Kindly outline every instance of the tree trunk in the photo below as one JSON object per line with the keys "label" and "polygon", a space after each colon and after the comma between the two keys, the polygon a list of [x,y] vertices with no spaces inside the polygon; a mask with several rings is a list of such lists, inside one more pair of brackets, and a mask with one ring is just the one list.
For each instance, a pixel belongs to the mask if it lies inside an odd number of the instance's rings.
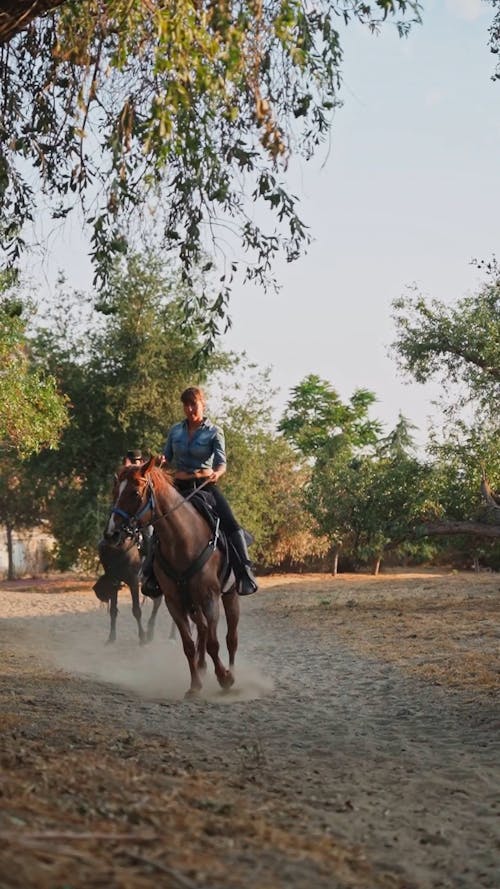
{"label": "tree trunk", "polygon": [[376,558],[373,568],[372,573],[373,576],[378,576],[382,559],[382,557],[380,556]]}
{"label": "tree trunk", "polygon": [[14,580],[15,576],[14,568],[13,549],[13,528],[9,523],[6,526],[7,551],[8,559],[8,571],[7,576],[8,580]]}
{"label": "tree trunk", "polygon": [[340,549],[340,547],[336,546],[335,546],[333,550],[332,573],[333,576],[337,576],[338,572],[338,564]]}
{"label": "tree trunk", "polygon": [[481,492],[486,504],[489,508],[497,511],[497,516],[500,516],[500,498],[498,494],[492,491],[491,487],[487,479],[483,476],[481,484]]}

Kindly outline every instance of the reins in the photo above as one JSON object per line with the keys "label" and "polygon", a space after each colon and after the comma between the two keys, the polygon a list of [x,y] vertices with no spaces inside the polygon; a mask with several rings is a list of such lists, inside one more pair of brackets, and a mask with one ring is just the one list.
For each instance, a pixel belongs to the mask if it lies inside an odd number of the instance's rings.
{"label": "reins", "polygon": [[[210,479],[208,477],[204,482],[192,490],[191,493],[185,496],[181,495],[181,500],[164,513],[151,520],[150,524],[154,524],[161,519],[165,518],[181,506],[190,500],[200,490],[210,483]],[[153,497],[154,491],[150,481],[147,482],[150,489],[150,497],[146,505],[147,506],[150,504],[153,511],[155,506]],[[139,514],[135,517],[135,518],[139,517]],[[143,510],[139,512],[142,514]]]}

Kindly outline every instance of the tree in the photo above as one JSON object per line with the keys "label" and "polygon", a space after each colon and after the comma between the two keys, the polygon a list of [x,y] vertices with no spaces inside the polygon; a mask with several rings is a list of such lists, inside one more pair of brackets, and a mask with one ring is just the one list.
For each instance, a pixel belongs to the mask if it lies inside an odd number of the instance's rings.
{"label": "tree", "polygon": [[329,459],[318,460],[313,470],[310,484],[306,489],[308,507],[322,532],[331,542],[334,557],[332,573],[336,573],[338,556],[342,550],[356,564],[372,561],[377,574],[384,554],[390,549],[401,548],[412,535],[415,522],[434,513],[436,507],[431,500],[430,470],[412,456],[413,443],[408,422],[400,415],[395,429],[386,437],[381,437],[369,453],[345,449]]}
{"label": "tree", "polygon": [[356,542],[355,555],[358,560],[371,563],[373,573],[378,574],[383,559],[390,552],[397,553],[401,556],[411,551],[413,555],[417,555],[418,547],[414,542],[414,526],[436,514],[440,508],[434,497],[434,481],[432,467],[400,451],[391,456],[378,455],[375,459],[364,458],[355,469],[363,478],[364,498],[356,507]]}
{"label": "tree", "polygon": [[276,433],[271,414],[271,391],[268,371],[257,371],[242,358],[235,360],[231,374],[232,384],[222,385],[225,395],[220,417],[225,433],[228,458],[228,471],[221,482],[238,520],[251,532],[254,538],[252,556],[261,568],[277,567],[283,564],[296,565],[325,550],[325,541],[320,539],[302,502],[302,490],[309,473],[308,468],[300,465],[296,454],[283,436]]}
{"label": "tree", "polygon": [[[333,573],[337,574],[338,558],[349,532],[345,511],[335,509],[335,517],[330,508],[331,499],[344,483],[335,473],[343,473],[353,455],[374,445],[380,433],[380,423],[369,419],[368,411],[376,400],[375,394],[365,389],[357,389],[347,403],[343,402],[331,384],[314,374],[310,374],[291,390],[292,397],[288,402],[278,428],[298,452],[311,466],[310,478],[303,487],[304,505],[318,528],[318,537],[328,540],[332,551]],[[346,505],[345,497],[341,505]]]}
{"label": "tree", "polygon": [[[393,348],[400,367],[420,383],[435,378],[443,383],[444,428],[439,434],[435,429],[431,434],[429,448],[441,480],[440,501],[444,507],[439,522],[423,523],[417,532],[432,535],[464,535],[477,538],[494,539],[500,537],[500,517],[485,500],[485,478],[496,488],[500,482],[500,466],[498,461],[500,376],[500,272],[495,261],[480,266],[486,270],[486,279],[477,293],[458,300],[449,307],[437,300],[427,301],[417,292],[398,300],[394,304],[397,335]],[[450,382],[456,386],[450,392]]]}
{"label": "tree", "polygon": [[[143,257],[131,256],[114,269],[97,308],[90,296],[86,305],[87,316],[82,312],[83,296],[61,288],[60,304],[46,321],[40,320],[38,331],[32,342],[33,350],[57,378],[71,400],[70,423],[64,432],[57,458],[47,450],[31,462],[31,473],[44,479],[51,525],[58,542],[59,564],[64,568],[83,559],[95,559],[96,547],[109,508],[113,475],[124,452],[132,446],[158,453],[162,448],[168,427],[178,418],[180,408],[179,395],[183,388],[192,383],[195,370],[194,357],[199,349],[199,337],[194,330],[189,334],[180,330],[181,310],[178,278],[167,269],[158,257],[150,254]],[[196,365],[197,380],[202,382],[208,369],[220,362],[215,355]]]}
{"label": "tree", "polygon": [[31,351],[26,332],[30,308],[22,299],[20,293],[11,287],[9,280],[3,280],[3,291],[0,295],[0,376],[2,384],[0,403],[0,520],[6,531],[8,566],[8,578],[14,577],[13,534],[15,530],[36,525],[43,516],[43,507],[37,495],[37,482],[27,472],[28,457],[44,448],[57,448],[61,436],[68,423],[68,404],[66,396],[59,392],[55,377],[49,374],[44,366],[37,363]]}
{"label": "tree", "polygon": [[415,425],[408,420],[400,411],[396,425],[386,437],[381,437],[377,443],[377,451],[380,456],[387,456],[392,458],[405,457],[412,455],[415,451],[415,443],[412,432],[416,429]]}
{"label": "tree", "polygon": [[425,534],[446,539],[450,547],[452,538],[455,552],[463,562],[471,563],[480,557],[487,563],[500,567],[500,509],[494,498],[489,479],[498,485],[500,477],[500,459],[497,430],[489,426],[469,426],[460,420],[446,427],[444,436],[431,435],[429,451],[432,458],[436,482],[436,494],[442,509],[433,522],[428,521],[415,529],[416,534]]}
{"label": "tree", "polygon": [[360,389],[355,391],[348,403],[343,403],[338,394],[328,381],[321,380],[316,374],[310,374],[291,390],[292,396],[288,402],[278,428],[299,452],[306,457],[316,458],[321,455],[322,460],[347,447],[349,451],[374,443],[380,430],[380,423],[368,419],[368,410],[376,400],[375,395],[368,390]]}
{"label": "tree", "polygon": [[449,382],[459,385],[459,390],[453,392],[453,404],[462,407],[467,403],[475,405],[494,418],[498,418],[497,406],[500,394],[500,271],[495,262],[488,266],[486,281],[478,293],[458,300],[449,307],[437,300],[426,301],[420,293],[412,293],[393,302],[397,336],[392,348],[401,370],[421,384],[435,377],[443,383],[443,391],[449,393]]}
{"label": "tree", "polygon": [[[224,245],[230,228],[234,235],[233,245],[248,254],[248,262],[228,258],[222,272],[221,288],[215,299],[185,291],[190,311],[199,306],[212,317],[211,337],[225,315],[231,278],[241,265],[246,277],[266,282],[275,253],[282,248],[289,260],[296,258],[308,240],[307,230],[297,213],[297,199],[286,190],[282,178],[291,152],[309,158],[328,133],[332,111],[339,103],[341,52],[339,24],[356,20],[377,31],[391,17],[402,35],[420,18],[418,0],[374,0],[373,5],[353,0],[333,4],[324,0],[309,6],[295,0],[263,3],[259,0],[244,0],[233,7],[222,0],[180,0],[175,4],[151,0],[9,0],[0,10],[0,79],[2,94],[0,117],[0,242],[14,262],[24,245],[27,223],[34,218],[39,192],[49,199],[53,219],[64,219],[77,201],[91,230],[91,251],[98,279],[106,280],[113,257],[124,251],[141,223],[149,241],[156,234],[163,248],[178,252],[188,282],[207,248]],[[256,223],[251,203],[262,205],[264,222]]]}
{"label": "tree", "polygon": [[0,301],[0,373],[2,384],[0,403],[0,452],[12,451],[21,456],[26,456],[45,447],[56,447],[60,436],[68,421],[67,400],[58,390],[55,378],[33,360],[26,336],[26,322],[22,300],[11,291],[6,291]]}
{"label": "tree", "polygon": [[0,452],[0,511],[1,521],[6,533],[7,555],[8,564],[7,575],[9,581],[15,577],[14,562],[14,532],[26,528],[31,529],[41,523],[46,516],[44,500],[37,477],[33,478],[28,470],[27,461],[23,461],[13,450],[8,451],[4,450]]}

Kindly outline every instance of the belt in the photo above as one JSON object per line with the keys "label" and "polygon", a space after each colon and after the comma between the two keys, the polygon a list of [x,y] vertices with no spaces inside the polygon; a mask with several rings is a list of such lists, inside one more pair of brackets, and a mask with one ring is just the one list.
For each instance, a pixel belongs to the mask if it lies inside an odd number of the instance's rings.
{"label": "belt", "polygon": [[207,485],[207,477],[196,477],[192,479],[175,479],[174,482],[176,488],[180,490],[195,490],[203,484],[208,488],[209,481]]}

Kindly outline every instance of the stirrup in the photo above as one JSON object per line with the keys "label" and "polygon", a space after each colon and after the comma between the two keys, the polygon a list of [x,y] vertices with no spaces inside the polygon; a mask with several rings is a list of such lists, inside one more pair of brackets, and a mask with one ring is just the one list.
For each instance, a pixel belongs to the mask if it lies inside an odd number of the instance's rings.
{"label": "stirrup", "polygon": [[152,574],[148,577],[143,579],[141,586],[141,591],[144,596],[155,599],[162,595],[162,591],[154,574]]}
{"label": "stirrup", "polygon": [[249,573],[245,571],[240,577],[238,582],[237,589],[239,596],[245,596],[250,595],[258,591],[258,586],[255,580]]}

